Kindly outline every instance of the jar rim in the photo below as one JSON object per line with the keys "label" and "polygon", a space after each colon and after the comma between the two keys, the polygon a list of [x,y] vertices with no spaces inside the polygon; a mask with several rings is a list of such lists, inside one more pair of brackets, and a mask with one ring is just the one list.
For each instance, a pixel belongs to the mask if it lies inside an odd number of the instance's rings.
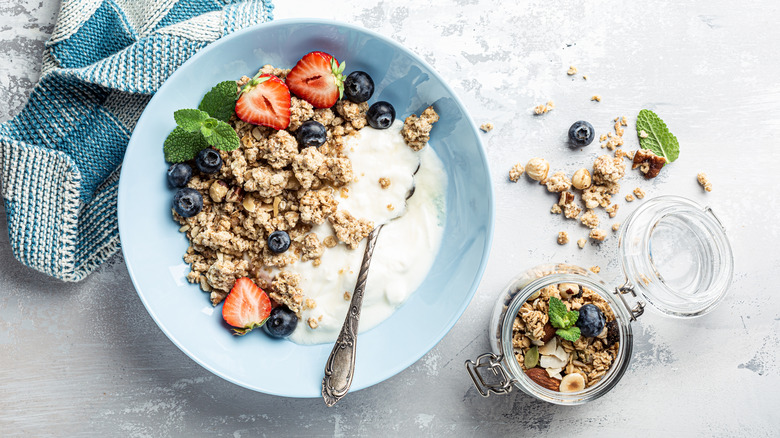
{"label": "jar rim", "polygon": [[[501,326],[502,335],[501,352],[510,375],[515,376],[515,385],[524,392],[542,400],[559,405],[577,405],[593,400],[605,394],[615,386],[628,368],[633,346],[633,337],[630,324],[631,316],[628,311],[609,291],[608,284],[597,275],[579,266],[564,264],[538,265],[525,272],[553,270],[550,274],[541,276],[522,286],[522,293],[517,293],[510,301]],[[608,302],[618,322],[620,344],[613,364],[597,384],[578,392],[566,393],[546,389],[530,379],[523,371],[515,356],[512,341],[512,328],[514,320],[522,306],[533,293],[547,286],[560,283],[574,283],[591,289]],[[507,286],[507,291],[516,288],[517,278]],[[568,273],[556,272],[562,267],[572,271]]]}
{"label": "jar rim", "polygon": [[[734,267],[732,250],[724,228],[712,210],[684,197],[672,195],[664,195],[647,200],[624,221],[619,238],[619,255],[628,288],[636,289],[654,308],[667,315],[686,318],[700,316],[712,311],[725,295],[732,280]],[[671,276],[664,273],[669,271],[668,265],[672,265],[671,258],[675,263],[679,257],[684,261],[676,266],[681,270],[686,266],[695,272],[682,275],[675,273]],[[676,241],[681,254],[691,256],[687,258],[669,254]],[[672,284],[675,276],[686,279],[687,283],[683,286]],[[690,245],[685,246],[673,236],[691,236],[684,241]],[[659,247],[669,247],[659,251]],[[658,237],[668,235],[673,237]]]}

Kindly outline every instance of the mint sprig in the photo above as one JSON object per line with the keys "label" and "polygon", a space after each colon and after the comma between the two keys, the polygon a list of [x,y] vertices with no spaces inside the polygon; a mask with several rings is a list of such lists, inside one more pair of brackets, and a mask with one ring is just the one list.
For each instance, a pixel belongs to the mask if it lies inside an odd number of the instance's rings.
{"label": "mint sprig", "polygon": [[223,81],[214,86],[203,98],[198,107],[198,109],[207,113],[212,117],[223,122],[228,122],[230,118],[234,113],[237,96],[237,86],[235,81]]}
{"label": "mint sprig", "polygon": [[169,134],[164,143],[164,153],[166,161],[173,163],[181,162],[193,159],[200,151],[210,146],[223,151],[231,151],[239,147],[240,141],[237,134],[233,128],[225,122],[212,117],[204,111],[196,109],[181,109],[174,112],[174,118],[178,126]]}
{"label": "mint sprig", "polygon": [[573,342],[577,340],[581,335],[579,327],[574,326],[579,316],[579,312],[575,310],[569,311],[561,300],[555,297],[550,297],[548,304],[548,318],[552,326],[557,329],[556,334],[562,338]]}
{"label": "mint sprig", "polygon": [[[669,162],[675,161],[679,155],[679,143],[677,139],[669,130],[667,126],[659,116],[650,110],[642,109],[637,116],[636,127],[641,148],[650,150],[655,154],[664,158]],[[647,134],[644,138],[641,134],[642,130]]]}

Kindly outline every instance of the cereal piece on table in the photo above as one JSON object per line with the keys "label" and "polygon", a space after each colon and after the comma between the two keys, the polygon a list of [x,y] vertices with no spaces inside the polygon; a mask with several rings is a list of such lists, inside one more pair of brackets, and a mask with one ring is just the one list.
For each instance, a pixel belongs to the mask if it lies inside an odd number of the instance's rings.
{"label": "cereal piece on table", "polygon": [[334,198],[332,189],[328,188],[306,192],[300,200],[299,208],[300,218],[301,221],[308,224],[317,225],[324,223],[332,214],[336,212],[338,203]]}
{"label": "cereal piece on table", "polygon": [[279,304],[283,304],[300,317],[301,307],[303,300],[303,294],[299,287],[301,278],[299,274],[285,271],[280,271],[274,278],[269,289],[269,297]]}
{"label": "cereal piece on table", "polygon": [[620,205],[614,204],[612,206],[608,207],[605,209],[607,213],[608,213],[610,218],[614,218],[616,215]]}
{"label": "cereal piece on table", "polygon": [[591,101],[601,102],[602,98],[600,95],[594,95],[591,97]]}
{"label": "cereal piece on table", "polygon": [[339,241],[343,242],[351,249],[356,249],[359,243],[373,230],[374,226],[373,222],[363,218],[359,219],[354,217],[347,210],[341,210],[332,215],[328,218]]}
{"label": "cereal piece on table", "polygon": [[707,177],[707,175],[703,172],[701,172],[697,174],[697,180],[698,182],[703,188],[706,192],[711,192],[712,190],[712,184]]}
{"label": "cereal piece on table", "polygon": [[560,246],[561,245],[567,244],[569,241],[568,233],[565,231],[561,231],[558,233],[557,242]]}
{"label": "cereal piece on table", "polygon": [[486,133],[489,132],[494,129],[494,125],[492,123],[488,122],[487,123],[483,123],[480,127],[480,131],[481,130]]}
{"label": "cereal piece on table", "polygon": [[561,214],[562,212],[561,208],[558,204],[554,204],[551,209],[551,214]]}
{"label": "cereal piece on table", "polygon": [[408,146],[415,151],[421,150],[430,139],[430,133],[434,123],[438,121],[439,117],[431,105],[423,111],[419,118],[414,113],[406,118],[401,133]]}
{"label": "cereal piece on table", "polygon": [[651,151],[646,149],[640,149],[635,152],[632,162],[632,169],[640,168],[640,170],[644,175],[647,180],[656,177],[666,163],[666,159],[657,155]]}
{"label": "cereal piece on table", "polygon": [[598,157],[597,157],[593,164],[593,168],[592,181],[597,185],[605,185],[618,182],[625,174],[625,165],[621,159],[608,156],[609,155],[603,155]]}
{"label": "cereal piece on table", "polygon": [[612,228],[613,231],[616,232],[618,231],[621,224],[618,222],[616,223],[614,223],[611,228]]}
{"label": "cereal piece on table", "polygon": [[509,172],[509,177],[510,181],[515,182],[517,182],[524,172],[524,166],[520,163],[516,163]]}
{"label": "cereal piece on table", "polygon": [[575,204],[575,196],[571,192],[565,191],[560,195],[558,204],[562,207],[565,217],[571,219],[575,219],[579,216],[581,212],[581,208]]}
{"label": "cereal piece on table", "polygon": [[590,238],[595,241],[604,241],[607,235],[607,234],[604,230],[598,229],[592,229],[589,234],[589,238]]}
{"label": "cereal piece on table", "polygon": [[599,185],[593,185],[582,192],[582,199],[585,204],[585,207],[589,209],[593,209],[600,206],[606,208],[611,203],[611,196],[607,186]]}
{"label": "cereal piece on table", "polygon": [[575,66],[570,66],[568,70],[567,71],[567,75],[571,76],[576,74],[578,70]]}
{"label": "cereal piece on table", "polygon": [[590,271],[597,274],[600,273],[601,268],[598,266],[593,266],[589,268]]}
{"label": "cereal piece on table", "polygon": [[645,197],[646,193],[644,190],[638,187],[633,190],[633,194],[635,195],[637,199],[642,199]]}
{"label": "cereal piece on table", "polygon": [[585,246],[587,242],[588,241],[584,238],[582,238],[577,241],[578,248],[583,249]]}
{"label": "cereal piece on table", "polygon": [[570,188],[572,184],[571,182],[564,172],[558,172],[553,173],[553,175],[546,179],[546,186],[549,192],[558,193],[566,191]]}
{"label": "cereal piece on table", "polygon": [[548,101],[547,103],[542,105],[543,104],[537,105],[534,109],[534,114],[539,115],[547,113],[553,109],[555,108],[553,101]]}
{"label": "cereal piece on table", "polygon": [[599,220],[593,209],[589,209],[581,216],[580,220],[582,224],[592,229],[597,228],[599,224]]}
{"label": "cereal piece on table", "polygon": [[635,198],[633,194],[628,194],[625,196],[625,200],[628,202],[632,202],[636,199]]}

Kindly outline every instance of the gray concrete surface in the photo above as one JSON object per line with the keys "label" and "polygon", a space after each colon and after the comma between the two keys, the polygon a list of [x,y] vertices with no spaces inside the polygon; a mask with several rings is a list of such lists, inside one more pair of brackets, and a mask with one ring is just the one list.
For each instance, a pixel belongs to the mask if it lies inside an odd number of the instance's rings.
{"label": "gray concrete surface", "polygon": [[[780,271],[778,178],[780,114],[778,2],[575,1],[556,6],[556,2],[467,0],[451,1],[277,2],[276,18],[312,16],[356,23],[398,40],[428,60],[454,86],[478,124],[490,120],[497,128],[484,136],[492,169],[497,202],[496,237],[486,273],[470,307],[444,340],[415,365],[386,382],[353,394],[329,410],[320,400],[286,399],[255,393],[219,379],[190,360],[161,333],[137,298],[120,254],[80,284],[65,284],[23,267],[11,257],[4,212],[0,207],[0,432],[4,436],[330,436],[542,436],[778,436],[780,398],[777,278]],[[652,195],[677,193],[713,206],[726,224],[735,253],[736,275],[729,295],[715,312],[695,320],[673,320],[648,311],[636,324],[636,350],[630,371],[610,394],[585,406],[567,408],[544,404],[521,393],[482,399],[471,385],[462,362],[488,350],[487,323],[496,293],[516,272],[539,263],[562,260],[584,266],[601,265],[604,278],[620,282],[614,237],[600,246],[555,245],[556,231],[567,230],[575,241],[588,230],[548,213],[553,197],[529,182],[509,183],[505,174],[514,163],[537,155],[549,159],[555,168],[574,170],[600,152],[597,145],[577,155],[562,144],[567,128],[574,120],[589,119],[604,134],[615,116],[629,116],[627,148],[634,148],[633,119],[644,106],[658,111],[681,141],[681,157],[649,184],[631,172],[624,187],[642,186]],[[38,76],[40,52],[56,18],[57,2],[33,0],[0,0],[0,122],[17,114]],[[695,182],[695,173],[704,170],[712,177],[715,191],[705,194]],[[557,108],[546,116],[532,117],[531,108],[552,98]],[[637,205],[620,202],[619,222]],[[565,75],[570,64],[590,79]],[[595,93],[604,97],[600,104],[589,100]]]}

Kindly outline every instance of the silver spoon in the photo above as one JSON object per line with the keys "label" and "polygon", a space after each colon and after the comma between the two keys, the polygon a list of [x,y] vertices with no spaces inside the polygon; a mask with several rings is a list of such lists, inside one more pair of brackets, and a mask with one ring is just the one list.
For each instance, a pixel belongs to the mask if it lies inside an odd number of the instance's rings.
{"label": "silver spoon", "polygon": [[[402,212],[397,216],[374,228],[368,236],[366,245],[354,291],[350,302],[350,306],[341,330],[332,351],[329,356],[325,368],[325,375],[322,382],[322,396],[327,406],[332,406],[348,393],[354,376],[356,351],[356,345],[361,308],[370,265],[378,236],[383,227],[390,221],[394,220],[403,215],[406,210],[406,205]],[[406,195],[405,202],[415,193],[414,179],[412,185]],[[413,176],[419,171],[420,166],[419,162]]]}

